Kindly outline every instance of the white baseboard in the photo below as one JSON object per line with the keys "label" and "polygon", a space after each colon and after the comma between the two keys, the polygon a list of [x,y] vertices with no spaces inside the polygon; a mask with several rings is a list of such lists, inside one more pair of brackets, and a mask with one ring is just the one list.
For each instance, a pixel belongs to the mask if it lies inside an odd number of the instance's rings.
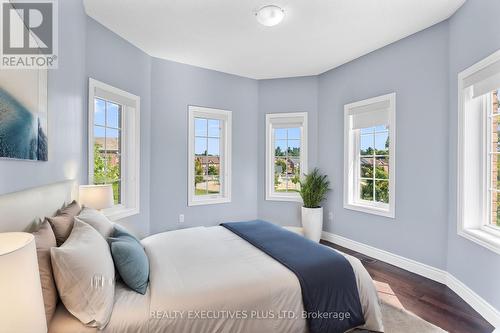
{"label": "white baseboard", "polygon": [[[500,328],[500,312],[490,304],[468,287],[462,282],[452,275],[448,273],[448,276],[446,285],[452,290],[481,315],[491,324],[495,327]],[[500,333],[500,329],[497,329],[493,332]]]}
{"label": "white baseboard", "polygon": [[[387,251],[383,250],[328,232],[322,232],[322,239],[382,261],[446,285],[473,308],[476,311],[495,327],[500,327],[500,311],[495,308],[463,283],[448,272],[392,253]],[[496,329],[493,333],[500,333],[500,329]]]}
{"label": "white baseboard", "polygon": [[389,252],[361,243],[349,239],[338,235],[326,232],[323,232],[322,237],[323,239],[341,246],[355,251],[385,262],[398,267],[425,277],[440,283],[446,284],[447,273],[444,271],[436,268]]}

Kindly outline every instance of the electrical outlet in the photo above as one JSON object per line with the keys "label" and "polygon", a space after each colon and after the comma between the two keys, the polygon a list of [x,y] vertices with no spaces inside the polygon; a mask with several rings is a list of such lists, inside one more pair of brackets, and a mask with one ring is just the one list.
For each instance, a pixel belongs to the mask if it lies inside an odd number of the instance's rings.
{"label": "electrical outlet", "polygon": [[184,215],[185,214],[180,214],[179,217],[179,223],[184,223],[185,218]]}
{"label": "electrical outlet", "polygon": [[329,211],[328,215],[328,219],[329,221],[333,221],[333,212],[331,211]]}

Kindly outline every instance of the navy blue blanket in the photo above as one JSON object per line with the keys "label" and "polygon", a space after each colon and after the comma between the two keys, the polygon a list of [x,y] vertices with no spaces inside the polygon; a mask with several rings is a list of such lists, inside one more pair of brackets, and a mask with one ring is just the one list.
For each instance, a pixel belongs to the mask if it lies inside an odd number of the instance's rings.
{"label": "navy blue blanket", "polygon": [[291,270],[297,277],[300,282],[305,313],[296,315],[305,317],[308,323],[310,333],[342,333],[350,329],[364,324],[364,319],[353,269],[348,261],[340,254],[333,250],[280,227],[267,222],[256,220],[257,221],[224,223],[220,224],[270,256]]}

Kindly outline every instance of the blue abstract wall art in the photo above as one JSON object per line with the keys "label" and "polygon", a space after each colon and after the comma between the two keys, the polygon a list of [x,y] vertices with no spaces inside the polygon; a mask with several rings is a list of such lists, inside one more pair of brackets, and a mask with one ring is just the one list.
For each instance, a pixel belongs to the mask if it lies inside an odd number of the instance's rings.
{"label": "blue abstract wall art", "polygon": [[[27,160],[48,161],[48,148],[47,125],[46,100],[43,95],[43,89],[46,89],[46,82],[37,78],[29,78],[24,74],[12,79],[14,72],[6,76],[0,74],[0,158],[5,158]],[[14,97],[14,95],[11,91],[15,92],[19,98]],[[18,86],[23,84],[23,88]],[[24,98],[24,102],[19,100]],[[5,81],[10,78],[10,81]],[[18,85],[13,87],[13,84]]]}

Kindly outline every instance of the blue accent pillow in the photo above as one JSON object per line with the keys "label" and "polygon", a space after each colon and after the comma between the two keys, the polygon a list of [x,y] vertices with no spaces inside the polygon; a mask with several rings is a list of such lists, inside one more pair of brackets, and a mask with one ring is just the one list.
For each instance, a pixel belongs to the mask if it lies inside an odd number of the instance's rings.
{"label": "blue accent pillow", "polygon": [[138,242],[140,243],[138,239],[130,233],[127,229],[122,226],[115,223],[114,226],[114,228],[111,236],[116,238],[124,236],[128,236],[134,239]]}
{"label": "blue accent pillow", "polygon": [[138,293],[145,294],[148,285],[149,275],[149,263],[148,258],[142,246],[138,240],[128,232],[125,228],[115,225],[112,237],[108,237],[108,241],[110,245],[110,249],[115,266],[123,281],[126,285]]}

